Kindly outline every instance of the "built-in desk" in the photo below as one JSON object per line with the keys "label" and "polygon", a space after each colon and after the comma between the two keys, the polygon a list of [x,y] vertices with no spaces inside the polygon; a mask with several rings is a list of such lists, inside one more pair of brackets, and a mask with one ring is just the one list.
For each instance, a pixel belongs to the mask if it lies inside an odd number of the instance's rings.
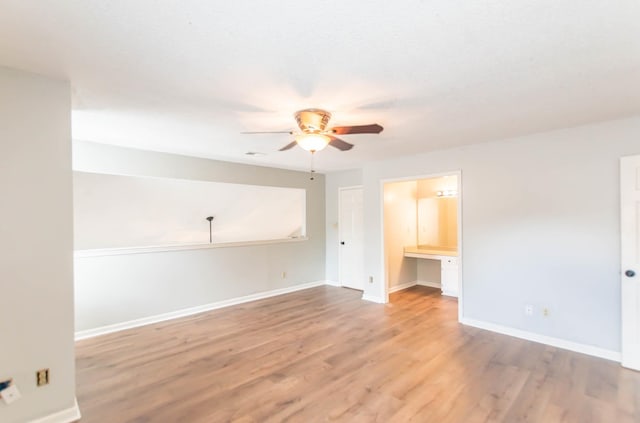
{"label": "built-in desk", "polygon": [[420,246],[416,246],[414,247],[404,247],[404,256],[407,257],[422,258],[440,260],[444,257],[457,257],[458,254],[457,249],[453,248],[434,247]]}
{"label": "built-in desk", "polygon": [[443,295],[458,296],[458,254],[457,249],[453,248],[425,246],[416,246],[414,247],[404,247],[404,256],[413,258],[437,260],[441,261],[441,287]]}

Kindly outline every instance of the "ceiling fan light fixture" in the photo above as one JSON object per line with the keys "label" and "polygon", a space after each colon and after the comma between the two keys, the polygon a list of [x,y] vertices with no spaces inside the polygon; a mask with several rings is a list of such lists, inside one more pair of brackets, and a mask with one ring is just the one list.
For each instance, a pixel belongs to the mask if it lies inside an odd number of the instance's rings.
{"label": "ceiling fan light fixture", "polygon": [[250,134],[271,133],[287,133],[295,136],[295,139],[288,144],[280,148],[278,151],[285,151],[289,150],[297,145],[307,151],[314,153],[323,149],[329,145],[341,151],[349,151],[355,146],[335,136],[358,134],[379,134],[383,129],[382,125],[377,124],[340,126],[328,127],[328,123],[332,113],[322,109],[304,109],[297,111],[294,115],[300,131],[295,130],[289,131],[274,131],[242,132]]}
{"label": "ceiling fan light fixture", "polygon": [[325,148],[328,144],[330,140],[328,136],[321,134],[313,133],[308,134],[301,134],[296,137],[296,141],[301,148],[308,151],[312,152],[316,152],[321,150]]}

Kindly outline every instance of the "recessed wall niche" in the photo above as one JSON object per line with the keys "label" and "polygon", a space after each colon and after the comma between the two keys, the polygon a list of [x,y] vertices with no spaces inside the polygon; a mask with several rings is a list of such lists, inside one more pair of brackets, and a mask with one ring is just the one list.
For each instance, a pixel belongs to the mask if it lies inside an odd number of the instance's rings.
{"label": "recessed wall niche", "polygon": [[302,189],[165,178],[117,175],[82,172],[74,172],[74,238],[76,250],[193,245],[210,244],[209,222],[206,217],[213,216],[211,242],[217,244],[302,238],[306,236],[306,191]]}

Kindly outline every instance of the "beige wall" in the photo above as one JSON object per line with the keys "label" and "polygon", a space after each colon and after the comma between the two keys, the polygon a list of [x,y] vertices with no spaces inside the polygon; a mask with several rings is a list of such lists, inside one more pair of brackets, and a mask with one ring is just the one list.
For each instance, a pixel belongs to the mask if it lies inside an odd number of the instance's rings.
{"label": "beige wall", "polygon": [[415,246],[417,237],[416,231],[417,211],[416,206],[417,184],[415,180],[404,182],[388,183],[384,185],[384,212],[385,260],[387,264],[387,275],[388,286],[392,287],[416,281],[417,277],[416,259],[404,257],[403,253],[404,246]]}
{"label": "beige wall", "polygon": [[[29,421],[65,410],[74,411],[75,385],[72,252],[72,199],[70,109],[70,88],[68,83],[0,67],[0,288],[0,380],[13,379],[23,397],[9,406],[0,401],[0,422],[7,423]],[[43,368],[50,368],[51,382],[47,387],[36,387],[35,371]]]}

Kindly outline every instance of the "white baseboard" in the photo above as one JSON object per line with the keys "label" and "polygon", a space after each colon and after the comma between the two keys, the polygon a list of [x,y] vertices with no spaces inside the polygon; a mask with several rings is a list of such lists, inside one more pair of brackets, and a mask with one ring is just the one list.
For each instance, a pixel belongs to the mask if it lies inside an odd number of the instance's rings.
{"label": "white baseboard", "polygon": [[439,282],[420,281],[419,281],[415,281],[417,285],[429,287],[441,289],[441,283]]}
{"label": "white baseboard", "polygon": [[621,361],[621,356],[620,352],[615,351],[602,348],[538,334],[509,327],[467,318],[463,318],[460,323],[482,329],[510,336],[559,348],[619,362]]}
{"label": "white baseboard", "polygon": [[77,400],[74,400],[74,406],[49,415],[41,418],[30,421],[30,423],[69,423],[78,421],[81,419],[81,415]]}
{"label": "white baseboard", "polygon": [[230,306],[258,300],[320,286],[327,284],[327,281],[322,280],[269,291],[229,299],[166,313],[114,324],[75,332],[75,340],[81,340],[115,332],[160,322],[196,314]]}
{"label": "white baseboard", "polygon": [[367,293],[363,293],[362,298],[362,300],[368,301],[376,303],[385,304],[386,302],[383,298],[366,294]]}
{"label": "white baseboard", "polygon": [[421,281],[413,281],[411,282],[410,282],[394,286],[389,288],[389,293],[392,293],[406,289],[416,285],[429,287],[441,289],[441,284],[437,282]]}
{"label": "white baseboard", "polygon": [[393,293],[399,291],[415,286],[418,283],[415,281],[411,281],[413,282],[410,282],[394,286],[393,287],[389,287],[388,292],[389,293]]}
{"label": "white baseboard", "polygon": [[328,280],[326,280],[325,283],[327,285],[338,287],[342,287],[341,283],[339,282]]}

